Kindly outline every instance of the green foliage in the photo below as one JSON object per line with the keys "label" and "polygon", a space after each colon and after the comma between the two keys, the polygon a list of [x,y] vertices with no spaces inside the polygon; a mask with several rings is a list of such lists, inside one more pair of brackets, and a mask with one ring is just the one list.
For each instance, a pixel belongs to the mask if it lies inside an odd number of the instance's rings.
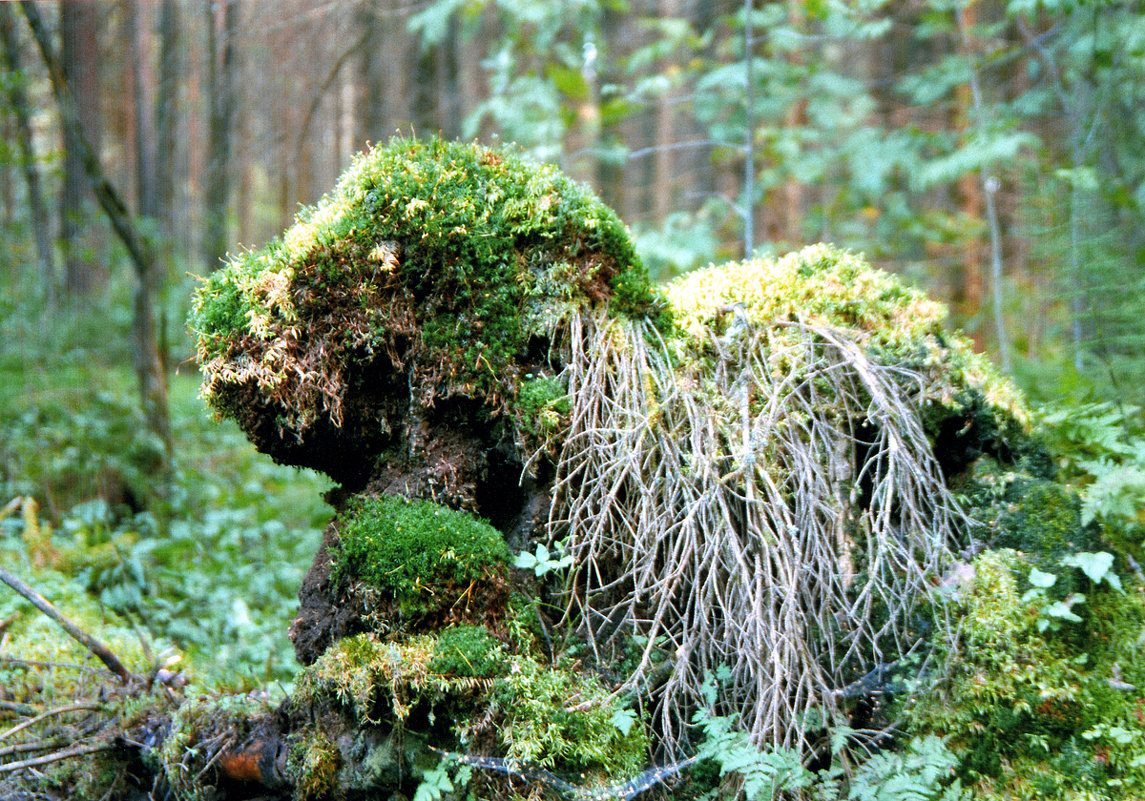
{"label": "green foliage", "polygon": [[658,226],[634,225],[634,243],[637,251],[652,276],[661,281],[672,279],[696,269],[720,260],[726,249],[722,247],[715,226],[720,217],[715,213],[708,213],[706,209],[696,214],[673,212]]}
{"label": "green foliage", "polygon": [[[960,773],[972,783],[975,798],[1122,798],[1145,789],[1145,720],[1142,709],[1139,633],[1145,620],[1145,603],[1139,591],[1123,592],[1110,553],[1076,553],[1062,558],[1055,574],[1032,567],[1013,551],[999,550],[982,553],[973,563],[973,575],[958,592],[954,614],[961,631],[961,646],[945,655],[949,683],[938,693],[918,687],[907,715],[915,732],[946,734],[961,762]],[[1059,578],[1080,572],[1073,580],[1087,582],[1085,594],[1058,590]]]}
{"label": "green foliage", "polygon": [[[702,710],[697,714],[697,720],[705,735],[697,754],[702,759],[711,759],[719,765],[721,777],[731,774],[737,775],[741,783],[739,790],[747,801],[776,798],[780,793],[803,791],[813,785],[815,776],[804,767],[800,754],[789,749],[771,749],[761,750],[755,747],[744,732],[736,729],[734,719],[726,716],[714,716]],[[707,797],[715,797],[714,791]]]}
{"label": "green foliage", "polygon": [[394,599],[404,613],[416,615],[451,606],[476,583],[489,581],[505,572],[511,554],[500,533],[485,521],[469,513],[453,510],[428,501],[410,500],[396,495],[373,498],[357,498],[349,504],[338,526],[340,542],[335,552],[331,574],[333,582],[344,584],[352,580],[364,581]]}
{"label": "green foliage", "polygon": [[[799,751],[783,748],[756,748],[743,730],[737,730],[734,717],[712,715],[707,709],[699,709],[694,720],[705,736],[696,753],[699,771],[709,761],[719,766],[719,776],[725,779],[721,788],[713,788],[703,798],[743,798],[747,801],[792,797],[834,801],[844,798],[854,801],[963,801],[970,797],[954,774],[960,761],[939,737],[932,735],[912,739],[900,747],[894,746],[859,759],[852,771],[844,771],[841,761],[844,746],[854,731],[845,726],[835,726],[830,731],[832,765],[815,773],[806,767]],[[709,673],[703,690],[710,701],[715,699],[715,680]]]}
{"label": "green foliage", "polygon": [[637,774],[646,762],[649,743],[644,725],[594,677],[575,672],[570,665],[544,665],[527,656],[515,656],[507,673],[496,685],[494,693],[503,715],[499,730],[508,758],[573,773],[589,772],[599,778],[622,778]]}
{"label": "green foliage", "polygon": [[439,765],[423,772],[422,779],[415,792],[413,801],[439,801],[448,793],[452,793],[464,789],[468,783],[472,772],[472,768],[464,765],[458,768],[454,777],[450,776],[448,760],[443,759]]}
{"label": "green foliage", "polygon": [[971,794],[962,788],[960,780],[953,777],[959,764],[958,757],[950,751],[939,737],[930,735],[925,737],[912,739],[902,750],[888,750],[877,753],[862,762],[850,783],[847,798],[853,801],[960,801],[971,798]]}
{"label": "green foliage", "polygon": [[23,403],[6,406],[0,416],[0,497],[31,495],[57,519],[75,505],[102,497],[117,516],[132,514],[156,503],[159,488],[155,484],[156,474],[164,460],[164,445],[146,432],[141,413],[124,397],[102,388],[77,388],[67,395],[45,399],[31,409]]}
{"label": "green foliage", "polygon": [[[133,475],[131,486],[149,487],[152,478],[133,463],[132,437],[141,442],[142,427],[124,403],[96,401],[92,410],[67,412],[39,431],[12,426],[6,455],[36,453],[36,463],[22,457],[1,462],[16,478],[8,489],[26,489],[46,502],[30,523],[26,513],[0,520],[0,550],[7,565],[65,610],[86,608],[86,597],[105,611],[90,622],[91,630],[103,632],[124,624],[148,635],[158,652],[171,642],[187,657],[181,667],[207,686],[252,687],[276,680],[288,683],[297,668],[286,630],[297,609],[297,588],[319,542],[329,512],[318,496],[329,484],[313,475],[271,464],[258,455],[233,424],[216,425],[204,417],[192,380],[176,376],[171,385],[173,422],[180,447],[171,480],[162,500],[143,494],[150,510],[133,515],[126,506],[98,496]],[[125,397],[131,392],[131,376],[97,369],[91,379],[105,398]],[[67,374],[42,392],[58,398],[61,410],[88,397],[87,391],[66,390]],[[139,638],[132,632],[126,645],[112,637],[125,655],[135,653]],[[0,593],[0,607],[14,611],[20,603],[12,594]],[[56,641],[44,619],[44,644]],[[53,476],[69,476],[68,485],[56,485]],[[28,614],[28,623],[38,626],[36,615]],[[70,496],[84,501],[65,506]]]}
{"label": "green foliage", "polygon": [[561,543],[556,544],[556,554],[551,554],[547,546],[541,542],[533,554],[523,550],[515,559],[514,566],[525,570],[532,570],[538,578],[545,576],[551,571],[564,569],[572,565],[573,559],[572,554],[566,554]]}
{"label": "green foliage", "polygon": [[1081,498],[1081,516],[1084,523],[1099,522],[1119,541],[1138,545],[1145,536],[1145,435],[1141,428],[1139,410],[1135,407],[1118,406],[1111,403],[1084,403],[1047,406],[1039,416],[1045,433],[1058,459],[1066,480],[1078,488]]}
{"label": "green foliage", "polygon": [[503,647],[484,627],[472,625],[462,625],[449,628],[440,633],[434,648],[433,656],[428,666],[429,670],[443,675],[476,678],[490,678],[503,673],[506,663]]}

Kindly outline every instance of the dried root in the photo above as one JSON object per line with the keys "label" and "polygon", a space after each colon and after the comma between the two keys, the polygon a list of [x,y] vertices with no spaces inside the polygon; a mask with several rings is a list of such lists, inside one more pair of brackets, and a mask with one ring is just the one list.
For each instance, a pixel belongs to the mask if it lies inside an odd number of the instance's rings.
{"label": "dried root", "polygon": [[564,541],[577,566],[567,585],[567,621],[578,623],[602,663],[613,662],[635,635],[645,644],[622,689],[653,689],[657,727],[668,751],[682,748],[708,672],[731,669],[715,711],[736,715],[757,744],[797,748],[806,745],[808,712],[830,721],[841,713],[839,688],[915,647],[921,636],[913,624],[931,581],[949,560],[961,520],[919,418],[924,379],[908,369],[875,363],[838,329],[789,323],[758,327],[736,319],[727,334],[684,345],[659,340],[654,330],[638,323],[585,317],[571,322],[566,373],[573,410],[559,465],[550,524],[551,539]]}

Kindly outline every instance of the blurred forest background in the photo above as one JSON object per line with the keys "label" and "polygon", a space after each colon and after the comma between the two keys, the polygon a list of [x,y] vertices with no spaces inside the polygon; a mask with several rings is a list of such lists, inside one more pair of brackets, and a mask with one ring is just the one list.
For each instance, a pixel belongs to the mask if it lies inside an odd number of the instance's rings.
{"label": "blurred forest background", "polygon": [[[820,240],[850,248],[950,304],[953,319],[1037,400],[1071,399],[1051,415],[1083,414],[1113,432],[1139,432],[1138,404],[1145,398],[1145,12],[1142,3],[1098,0],[536,0],[71,0],[0,4],[0,233],[0,504],[0,553],[37,571],[44,594],[81,592],[191,654],[203,676],[258,683],[292,674],[285,624],[328,511],[319,497],[326,479],[273,466],[232,427],[212,424],[201,404],[184,321],[193,283],[239,249],[261,246],[329,188],[358,151],[395,133],[508,141],[591,185],[631,225],[648,268],[658,279],[748,254],[781,253]],[[18,605],[1,596],[0,623]],[[1145,467],[1123,486],[1145,487]]]}

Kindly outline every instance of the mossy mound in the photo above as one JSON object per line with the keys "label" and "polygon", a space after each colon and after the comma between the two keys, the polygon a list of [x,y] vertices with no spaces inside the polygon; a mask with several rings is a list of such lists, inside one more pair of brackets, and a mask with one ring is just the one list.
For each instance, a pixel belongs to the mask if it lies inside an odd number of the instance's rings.
{"label": "mossy mound", "polygon": [[393,495],[352,497],[328,527],[326,538],[301,594],[303,610],[290,629],[298,658],[304,665],[315,661],[330,644],[364,630],[394,636],[434,630],[457,623],[497,624],[506,614],[510,596],[509,569],[510,552],[500,532],[478,516],[429,501]]}
{"label": "mossy mound", "polygon": [[190,321],[204,378],[202,393],[219,416],[234,418],[258,447],[279,461],[322,469],[344,484],[361,485],[380,453],[421,433],[409,429],[439,403],[452,398],[472,399],[486,415],[512,411],[520,380],[529,373],[543,373],[556,331],[575,309],[607,303],[614,313],[637,316],[662,314],[661,304],[636,256],[625,226],[596,197],[549,166],[534,165],[511,153],[466,144],[400,139],[361,155],[330,194],[301,214],[293,228],[261,250],[242,254],[207,279],[196,294]]}
{"label": "mossy mound", "polygon": [[674,318],[689,340],[700,345],[745,326],[767,329],[776,343],[788,342],[819,326],[844,335],[879,365],[909,369],[913,399],[936,446],[936,453],[948,476],[959,472],[982,453],[1004,453],[1023,446],[1030,413],[1019,391],[983,355],[975,353],[969,340],[946,328],[947,308],[886,272],[870,265],[861,257],[821,243],[775,260],[760,259],[714,266],[685,275],[668,286],[667,293]]}
{"label": "mossy mound", "polygon": [[405,622],[428,617],[436,619],[452,610],[460,613],[479,603],[485,608],[491,594],[503,599],[510,553],[500,533],[486,522],[466,512],[449,509],[431,502],[387,496],[380,498],[354,499],[343,514],[339,526],[340,542],[334,551],[333,579],[342,588],[359,581],[377,594],[389,624],[400,628]]}
{"label": "mossy mound", "polygon": [[[610,695],[597,678],[578,671],[575,665],[563,660],[553,665],[537,658],[533,641],[514,637],[511,645],[503,644],[479,626],[460,626],[433,633],[387,640],[373,633],[344,638],[300,674],[291,702],[292,714],[315,721],[337,711],[337,726],[349,717],[359,729],[408,732],[411,743],[425,742],[440,751],[459,751],[468,756],[556,770],[591,782],[620,781],[639,771],[647,758],[648,735],[640,716]],[[417,759],[417,745],[396,759],[411,762]],[[337,740],[335,730],[322,739]]]}

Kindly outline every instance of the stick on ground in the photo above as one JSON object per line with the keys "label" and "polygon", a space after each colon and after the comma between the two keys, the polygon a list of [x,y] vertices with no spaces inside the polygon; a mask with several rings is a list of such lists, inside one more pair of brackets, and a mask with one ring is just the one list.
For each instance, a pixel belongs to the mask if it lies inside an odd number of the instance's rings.
{"label": "stick on ground", "polygon": [[83,630],[61,613],[45,598],[20,579],[5,569],[0,568],[0,579],[46,615],[57,623],[74,639],[90,651],[126,684],[136,677],[105,644]]}

